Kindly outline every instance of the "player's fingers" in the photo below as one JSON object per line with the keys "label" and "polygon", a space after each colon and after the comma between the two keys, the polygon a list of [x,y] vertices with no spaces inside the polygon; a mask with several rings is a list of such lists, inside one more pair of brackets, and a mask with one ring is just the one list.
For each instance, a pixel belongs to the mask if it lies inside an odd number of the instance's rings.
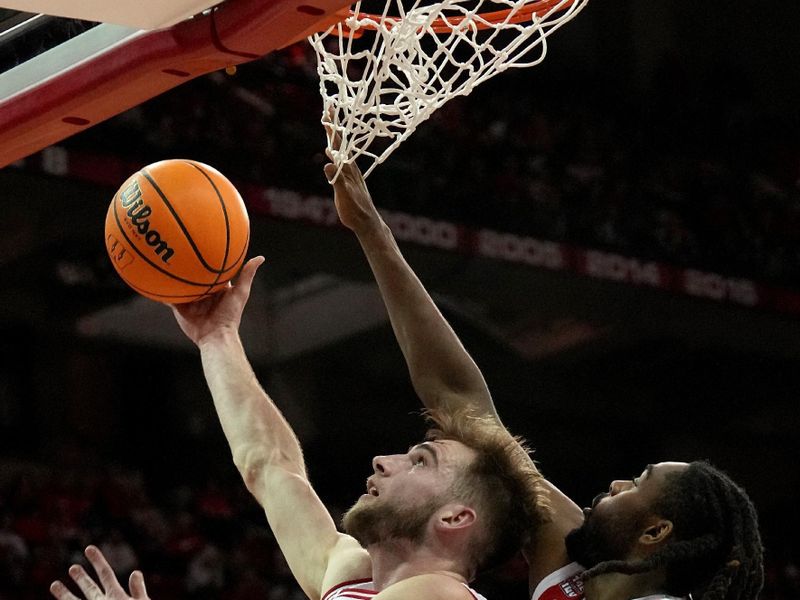
{"label": "player's fingers", "polygon": [[250,290],[253,280],[258,269],[264,262],[265,260],[263,256],[257,256],[247,261],[240,273],[235,287],[242,293],[249,295]]}
{"label": "player's fingers", "polygon": [[55,581],[50,584],[49,590],[52,596],[59,600],[79,600],[75,595],[70,592],[64,584],[60,581]]}
{"label": "player's fingers", "polygon": [[199,313],[198,308],[198,303],[205,302],[209,299],[205,298],[204,299],[198,300],[194,302],[177,304],[171,304],[169,305],[175,317],[180,320],[181,319],[190,319],[195,315]]}
{"label": "player's fingers", "polygon": [[324,173],[328,181],[331,182],[333,178],[336,174],[337,169],[336,165],[332,164],[333,163],[329,163],[324,166]]}
{"label": "player's fingers", "polygon": [[340,148],[342,139],[340,134],[334,127],[330,118],[324,125],[327,137],[330,142],[331,147],[338,150]]}
{"label": "player's fingers", "polygon": [[83,593],[87,600],[100,600],[104,594],[84,569],[79,565],[72,565],[69,569],[69,574],[72,579],[78,586]]}
{"label": "player's fingers", "polygon": [[85,550],[85,555],[93,567],[105,592],[120,592],[124,593],[124,590],[120,584],[113,570],[99,549],[95,545],[90,545]]}
{"label": "player's fingers", "polygon": [[[338,148],[338,144],[336,144],[336,133],[334,128],[331,122],[328,121],[323,123],[327,139],[332,147]],[[330,148],[327,149],[330,151]]]}
{"label": "player's fingers", "polygon": [[242,270],[247,272],[251,280],[261,265],[266,261],[263,255],[258,255],[250,259],[249,259]]}
{"label": "player's fingers", "polygon": [[332,127],[332,123],[334,122],[335,118],[335,110],[333,106],[329,106],[325,111],[325,115],[324,122],[326,126]]}
{"label": "player's fingers", "polygon": [[141,571],[136,570],[131,573],[129,580],[129,587],[133,600],[148,600],[144,579],[143,575]]}

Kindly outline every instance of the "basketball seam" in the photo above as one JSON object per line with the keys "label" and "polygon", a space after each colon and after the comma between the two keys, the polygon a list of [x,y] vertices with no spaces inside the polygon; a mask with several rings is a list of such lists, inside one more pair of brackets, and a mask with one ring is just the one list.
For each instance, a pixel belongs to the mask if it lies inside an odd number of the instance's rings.
{"label": "basketball seam", "polygon": [[[230,223],[225,202],[217,187],[209,175],[198,165],[190,161],[184,161],[199,171],[207,180],[214,190],[220,203],[224,218],[226,233],[226,240],[223,258],[221,265],[222,269],[225,269],[227,262],[230,249],[230,240],[231,236]],[[223,271],[219,271],[217,275],[214,285],[217,285],[221,276]],[[211,285],[208,291],[209,291],[215,286]]]}
{"label": "basketball seam", "polygon": [[[190,298],[192,302],[198,300],[212,296],[214,292],[209,291],[198,294],[161,294],[150,290],[142,286],[133,284],[125,280],[126,283],[134,290],[141,294],[151,296],[168,299],[185,299]],[[225,284],[217,284],[221,286]]]}
{"label": "basketball seam", "polygon": [[218,275],[224,272],[224,262],[223,269],[217,269],[212,267],[207,263],[199,249],[177,213],[172,206],[166,196],[159,187],[146,169],[143,169],[139,172],[145,177],[155,190],[163,202],[166,207],[174,217],[176,223],[183,233],[201,264],[204,268],[210,272]]}
{"label": "basketball seam", "polygon": [[[115,202],[115,206],[113,211],[118,230],[128,243],[131,249],[135,252],[152,267],[163,274],[182,283],[199,287],[206,287],[210,286],[207,282],[199,283],[178,276],[164,269],[149,259],[138,247],[128,235],[121,223]],[[115,200],[119,197],[116,195]],[[128,281],[123,277],[126,282]]]}

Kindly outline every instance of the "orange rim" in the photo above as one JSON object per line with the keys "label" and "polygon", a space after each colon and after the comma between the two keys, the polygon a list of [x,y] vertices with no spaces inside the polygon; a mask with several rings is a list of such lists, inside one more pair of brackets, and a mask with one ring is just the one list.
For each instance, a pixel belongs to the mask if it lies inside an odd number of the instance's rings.
{"label": "orange rim", "polygon": [[[496,24],[505,22],[514,24],[530,20],[534,16],[542,17],[560,5],[560,10],[566,10],[578,0],[533,0],[514,12],[515,8],[478,14],[482,19],[474,24],[479,29],[487,29]],[[468,17],[457,15],[449,18],[440,17],[434,20],[430,27],[435,33],[449,33],[455,26]],[[358,13],[359,18],[365,18],[385,23],[390,27],[393,22],[399,22],[399,18],[366,13]],[[363,29],[376,29],[378,28],[369,24],[364,24]],[[513,11],[514,15],[510,18],[507,17]],[[350,16],[357,16],[351,10]]]}

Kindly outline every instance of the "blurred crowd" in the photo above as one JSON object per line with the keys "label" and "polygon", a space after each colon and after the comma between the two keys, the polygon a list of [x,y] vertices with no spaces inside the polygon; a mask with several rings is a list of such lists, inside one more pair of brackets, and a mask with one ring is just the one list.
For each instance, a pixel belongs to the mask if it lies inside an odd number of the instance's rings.
{"label": "blurred crowd", "polygon": [[[260,510],[240,482],[210,478],[198,484],[172,484],[157,490],[141,471],[108,465],[101,467],[89,461],[84,467],[60,468],[31,464],[2,464],[3,479],[0,485],[0,600],[24,600],[45,598],[50,582],[57,578],[70,584],[66,571],[71,563],[82,563],[91,571],[81,552],[91,542],[101,549],[125,586],[132,570],[143,570],[150,597],[154,600],[208,599],[231,600],[300,600],[306,597],[294,581]],[[767,581],[761,600],[794,600],[800,596],[800,566],[789,557],[772,555],[768,546]],[[524,564],[511,564],[503,572],[483,581],[482,590],[491,598],[515,596],[525,599],[526,571]]]}
{"label": "blurred crowd", "polygon": [[291,600],[305,597],[292,578],[261,511],[241,485],[223,485],[211,478],[199,485],[178,485],[153,493],[142,472],[115,467],[55,469],[31,465],[4,465],[5,480],[0,493],[0,598],[19,600],[45,597],[51,580],[58,578],[68,583],[67,568],[72,562],[88,565],[81,553],[89,542],[98,545],[126,587],[129,573],[136,568],[144,572],[149,595],[156,600],[215,598],[227,600]]}
{"label": "blurred crowd", "polygon": [[[647,90],[629,93],[604,77],[575,74],[569,79],[559,67],[502,74],[467,97],[451,100],[416,131],[369,179],[378,205],[462,223],[610,250],[628,255],[794,287],[800,279],[800,138],[796,116],[764,108],[743,74],[731,66],[698,67],[666,55]],[[211,163],[236,180],[312,193],[330,193],[320,173],[324,144],[315,57],[307,44],[298,44],[240,68],[232,77],[219,72],[193,81],[68,140],[67,144],[141,158],[188,156]]]}

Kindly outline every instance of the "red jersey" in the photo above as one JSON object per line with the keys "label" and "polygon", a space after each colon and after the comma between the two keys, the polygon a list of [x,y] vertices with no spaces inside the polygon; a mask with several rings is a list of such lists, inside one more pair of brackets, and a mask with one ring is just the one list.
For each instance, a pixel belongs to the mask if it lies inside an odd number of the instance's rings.
{"label": "red jersey", "polygon": [[543,579],[537,586],[532,595],[532,600],[584,600],[584,587],[581,575],[584,570],[582,566],[573,562],[555,571]]}
{"label": "red jersey", "polygon": [[[355,580],[341,583],[331,589],[322,596],[322,600],[335,600],[342,599],[365,600],[371,600],[378,593],[374,588],[372,580]],[[464,584],[464,587],[468,590],[475,600],[485,600],[487,599]]]}

